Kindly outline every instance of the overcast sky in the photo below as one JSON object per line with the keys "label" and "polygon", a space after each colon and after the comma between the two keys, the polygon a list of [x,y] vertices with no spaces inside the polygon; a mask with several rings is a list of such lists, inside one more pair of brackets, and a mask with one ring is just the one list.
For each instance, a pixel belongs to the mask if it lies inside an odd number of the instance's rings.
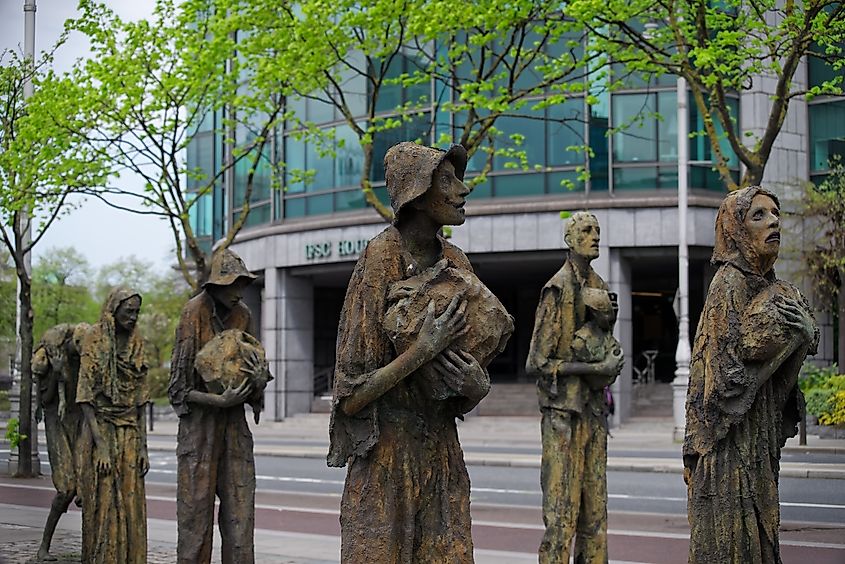
{"label": "overcast sky", "polygon": [[[173,255],[174,242],[165,220],[149,216],[142,216],[115,210],[96,200],[77,201],[81,206],[53,225],[35,249],[35,259],[50,248],[71,246],[83,253],[95,268],[130,255],[152,262],[157,270],[163,270],[175,262]],[[37,0],[35,46],[37,53],[47,49],[57,40],[66,20],[76,15],[76,0]],[[24,30],[23,0],[0,0],[0,49],[12,48],[22,51]],[[71,38],[56,54],[55,67],[60,71],[69,69],[77,58],[86,57],[88,52],[87,43],[78,35]],[[105,0],[121,17],[136,19],[151,15],[155,0]],[[125,174],[117,181],[125,188],[141,190],[143,184],[136,178]]]}

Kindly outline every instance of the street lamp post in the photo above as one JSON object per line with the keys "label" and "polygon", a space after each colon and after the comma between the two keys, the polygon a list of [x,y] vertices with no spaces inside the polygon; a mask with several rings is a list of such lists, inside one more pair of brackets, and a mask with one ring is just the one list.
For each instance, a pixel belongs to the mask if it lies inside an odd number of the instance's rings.
{"label": "street lamp post", "polygon": [[688,176],[689,159],[688,154],[688,98],[685,77],[677,76],[677,131],[678,153],[678,227],[679,231],[678,258],[679,285],[678,290],[678,311],[679,333],[675,356],[676,368],[672,384],[673,394],[673,408],[674,424],[673,437],[675,441],[683,440],[685,432],[685,404],[689,379],[691,355],[689,328],[689,252],[687,240]]}
{"label": "street lamp post", "polygon": [[[22,314],[19,298],[16,302],[16,338],[15,361],[12,367],[13,382],[12,399],[12,409],[13,415],[28,414],[32,422],[29,427],[29,439],[31,447],[31,472],[36,475],[40,473],[40,462],[38,450],[37,427],[32,406],[32,378],[27,386],[21,386],[22,347],[21,334]],[[24,0],[23,6],[25,27],[24,32],[24,58],[30,65],[34,65],[35,57],[35,26],[36,0]],[[21,233],[20,244],[23,248],[29,246],[31,239],[31,217],[23,210],[18,215],[17,223],[14,227],[17,233]],[[29,68],[23,84],[23,100],[28,99],[32,94],[33,90],[31,73]],[[17,450],[13,449],[10,453],[9,460],[9,474],[16,474],[20,463]],[[31,255],[28,251],[23,254],[24,271],[31,276]],[[17,296],[21,291],[20,278],[17,280]],[[22,402],[30,408],[21,410]]]}

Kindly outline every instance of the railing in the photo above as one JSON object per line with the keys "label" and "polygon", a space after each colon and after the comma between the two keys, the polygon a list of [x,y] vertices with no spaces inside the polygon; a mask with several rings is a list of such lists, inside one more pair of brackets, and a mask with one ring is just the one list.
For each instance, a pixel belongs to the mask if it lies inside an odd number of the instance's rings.
{"label": "railing", "polygon": [[655,381],[655,360],[659,353],[659,350],[651,350],[643,350],[634,362],[632,367],[634,374],[634,384],[647,384]]}

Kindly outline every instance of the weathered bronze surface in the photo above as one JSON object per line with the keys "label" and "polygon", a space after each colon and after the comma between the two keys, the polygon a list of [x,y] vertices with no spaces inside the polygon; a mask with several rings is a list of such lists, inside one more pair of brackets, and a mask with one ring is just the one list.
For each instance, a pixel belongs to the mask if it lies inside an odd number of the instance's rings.
{"label": "weathered bronze surface", "polygon": [[[184,306],[177,330],[171,365],[170,401],[179,418],[177,445],[177,511],[178,531],[177,558],[180,563],[208,563],[211,559],[215,495],[219,500],[218,523],[222,541],[221,554],[223,563],[254,563],[254,520],[255,472],[252,435],[245,417],[244,402],[253,402],[256,423],[263,400],[256,396],[269,379],[261,350],[253,345],[258,342],[242,333],[250,331],[250,311],[241,299],[244,288],[255,278],[235,253],[225,248],[212,256],[211,275],[202,292],[193,298]],[[217,359],[219,372],[215,373],[200,359],[203,376],[197,369],[198,354],[215,338],[222,346],[220,350],[206,349],[201,356]],[[240,379],[234,376],[235,371],[243,374]]]}
{"label": "weathered bronze surface", "polygon": [[88,563],[146,563],[147,547],[146,507],[144,477],[149,468],[146,442],[145,405],[149,400],[142,338],[135,328],[141,304],[141,296],[128,288],[118,287],[111,291],[104,305],[100,319],[86,334],[82,342],[82,353],[76,399],[84,415],[85,431],[80,442],[85,471],[79,474],[79,493],[82,500],[83,519],[82,532],[82,561]]}
{"label": "weathered bronze surface", "polygon": [[79,373],[81,341],[89,327],[86,323],[74,324],[62,324],[51,328],[45,332],[33,355],[32,364],[33,374],[37,380],[38,407],[45,424],[45,430],[52,480],[56,491],[45,526],[43,537],[37,556],[38,560],[50,559],[50,545],[59,519],[67,510],[77,491],[77,478],[79,466],[77,440],[81,432],[82,412],[76,402],[76,391]]}
{"label": "weathered bronze surface", "polygon": [[513,329],[513,319],[473,274],[465,253],[438,235],[441,226],[464,223],[463,203],[469,191],[462,181],[466,163],[466,151],[457,145],[447,152],[402,142],[390,149],[384,159],[388,189],[396,218],[393,225],[371,240],[357,263],[346,293],[339,329],[328,465],[349,467],[341,505],[342,563],[469,562],[473,560],[469,503],[470,485],[454,420],[473,407],[489,392],[489,377],[484,367],[504,346]]}
{"label": "weathered bronze surface", "polygon": [[613,382],[622,368],[622,350],[612,333],[618,307],[606,284],[590,266],[590,262],[599,256],[600,228],[594,215],[583,211],[573,215],[566,227],[565,240],[570,250],[564,265],[543,288],[536,315],[534,331],[526,367],[528,373],[537,378],[541,414],[542,454],[541,479],[545,532],[539,551],[540,563],[569,563],[573,537],[575,537],[575,563],[607,562],[607,492],[606,479],[607,435],[605,387]]}
{"label": "weathered bronze surface", "polygon": [[812,354],[819,339],[811,308],[796,287],[776,278],[773,268],[780,244],[779,203],[774,194],[757,186],[730,193],[721,205],[716,222],[716,242],[711,262],[719,268],[710,286],[694,343],[686,411],[686,435],[683,449],[688,495],[688,515],[691,528],[689,562],[780,563],[778,532],[779,523],[778,480],[780,450],[788,437],[794,436],[804,400],[797,385],[798,371],[807,354]]}

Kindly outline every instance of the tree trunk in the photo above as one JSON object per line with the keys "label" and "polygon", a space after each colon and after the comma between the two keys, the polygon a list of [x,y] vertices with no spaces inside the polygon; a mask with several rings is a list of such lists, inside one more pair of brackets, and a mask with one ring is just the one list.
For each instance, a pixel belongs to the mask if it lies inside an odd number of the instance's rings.
{"label": "tree trunk", "polygon": [[765,169],[765,162],[762,166],[746,167],[745,173],[742,179],[739,188],[761,185]]}
{"label": "tree trunk", "polygon": [[32,458],[32,439],[34,435],[32,424],[32,379],[31,360],[33,348],[33,334],[34,316],[32,306],[31,279],[24,269],[18,268],[18,275],[20,286],[19,298],[21,310],[21,324],[19,330],[19,334],[21,341],[21,350],[20,367],[21,373],[19,414],[20,412],[19,433],[26,438],[21,440],[18,449],[18,477],[33,477]]}

